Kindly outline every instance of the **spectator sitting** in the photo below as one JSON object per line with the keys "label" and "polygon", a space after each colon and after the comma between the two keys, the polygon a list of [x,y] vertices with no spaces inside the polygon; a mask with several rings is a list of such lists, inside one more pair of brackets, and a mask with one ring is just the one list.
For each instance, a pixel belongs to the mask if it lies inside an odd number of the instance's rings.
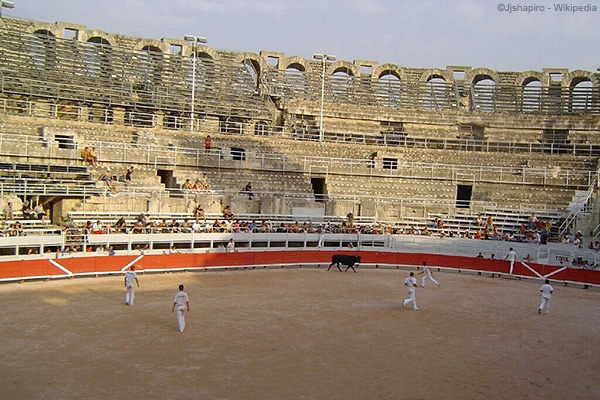
{"label": "spectator sitting", "polygon": [[203,190],[211,190],[211,185],[208,178],[207,173],[203,173],[203,176],[201,182],[204,188]]}
{"label": "spectator sitting", "polygon": [[114,227],[116,231],[117,232],[121,233],[125,233],[126,232],[127,224],[125,217],[120,217],[118,221],[115,223]]}
{"label": "spectator sitting", "polygon": [[111,190],[111,192],[116,192],[116,189],[113,184],[117,177],[113,175],[111,169],[107,168],[105,172],[102,174],[98,180],[104,181],[106,184]]}
{"label": "spectator sitting", "polygon": [[92,147],[89,152],[89,158],[93,166],[97,166],[98,164],[98,159],[97,152],[95,147]]}
{"label": "spectator sitting", "polygon": [[232,212],[230,205],[227,205],[223,211],[223,217],[228,221],[232,221],[234,216],[234,215]]}
{"label": "spectator sitting", "polygon": [[103,228],[102,224],[100,220],[97,220],[96,222],[92,224],[91,233],[94,234],[102,234],[103,232]]}
{"label": "spectator sitting", "polygon": [[484,258],[484,254],[483,256],[482,252],[479,252],[477,256],[475,257],[477,258],[482,259]]}
{"label": "spectator sitting", "polygon": [[43,207],[43,202],[38,202],[34,208],[33,211],[38,219],[39,219],[44,223],[46,223],[46,215],[45,211]]}
{"label": "spectator sitting", "polygon": [[33,209],[29,200],[26,200],[23,204],[22,210],[23,218],[28,220],[35,219],[36,217],[35,212],[34,214]]}
{"label": "spectator sitting", "polygon": [[182,186],[182,189],[192,190],[194,189],[194,185],[192,184],[190,179],[186,179],[186,180]]}
{"label": "spectator sitting", "polygon": [[97,158],[95,148],[93,148],[93,151],[89,149],[90,148],[86,146],[81,152],[82,163],[83,161],[84,165],[88,164],[93,166],[97,166]]}
{"label": "spectator sitting", "polygon": [[11,226],[9,236],[23,236],[24,234],[24,230],[20,222],[19,221],[15,221]]}
{"label": "spectator sitting", "polygon": [[206,218],[205,213],[201,205],[198,205],[195,210],[194,215],[194,216],[197,220],[199,219],[203,219],[205,223],[206,222]]}
{"label": "spectator sitting", "polygon": [[14,211],[13,204],[12,202],[8,202],[5,206],[3,210],[4,219],[7,220],[13,220],[14,218]]}

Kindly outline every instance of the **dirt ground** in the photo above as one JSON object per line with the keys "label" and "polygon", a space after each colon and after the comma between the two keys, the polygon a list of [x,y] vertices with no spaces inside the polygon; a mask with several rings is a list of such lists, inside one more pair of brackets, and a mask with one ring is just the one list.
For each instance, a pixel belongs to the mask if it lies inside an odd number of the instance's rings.
{"label": "dirt ground", "polygon": [[[359,273],[290,268],[140,275],[135,307],[125,306],[123,279],[117,276],[0,285],[0,399],[512,399],[600,399],[600,291],[556,284],[549,315],[537,315],[540,282],[451,273],[436,273],[440,288],[428,282],[416,291],[420,312],[401,306],[407,294],[403,282],[408,270],[358,269]],[[186,331],[178,333],[175,313],[171,313],[172,298],[181,282],[190,296],[191,311],[186,314]]]}

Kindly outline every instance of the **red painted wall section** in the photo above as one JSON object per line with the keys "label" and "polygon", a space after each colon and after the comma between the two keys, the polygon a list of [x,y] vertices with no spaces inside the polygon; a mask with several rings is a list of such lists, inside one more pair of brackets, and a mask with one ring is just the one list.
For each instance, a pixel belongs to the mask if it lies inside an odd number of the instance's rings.
{"label": "red painted wall section", "polygon": [[[140,272],[179,269],[239,267],[264,267],[272,265],[300,265],[328,267],[334,254],[361,255],[361,264],[370,266],[410,266],[421,267],[424,260],[432,268],[451,268],[461,270],[483,271],[492,273],[509,274],[509,262],[504,260],[493,260],[431,254],[349,250],[341,251],[300,250],[296,251],[246,251],[231,253],[153,254],[139,256],[96,256],[68,257],[53,259],[29,259],[6,261],[0,261],[0,280],[18,280],[45,277],[53,278],[69,275],[52,263],[58,264],[75,275],[117,273],[135,262]],[[527,277],[549,276],[550,280],[600,285],[600,271],[558,267],[539,264],[527,263],[529,269],[522,262],[516,262],[512,274]]]}

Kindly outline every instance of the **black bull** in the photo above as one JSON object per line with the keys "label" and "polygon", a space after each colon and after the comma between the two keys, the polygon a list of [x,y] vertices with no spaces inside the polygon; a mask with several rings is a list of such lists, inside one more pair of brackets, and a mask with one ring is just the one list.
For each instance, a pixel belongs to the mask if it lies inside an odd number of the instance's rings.
{"label": "black bull", "polygon": [[347,255],[332,255],[332,262],[329,266],[328,271],[335,263],[339,271],[341,271],[340,264],[348,266],[345,271],[351,268],[356,274],[354,266],[355,264],[359,264],[361,260],[361,256]]}

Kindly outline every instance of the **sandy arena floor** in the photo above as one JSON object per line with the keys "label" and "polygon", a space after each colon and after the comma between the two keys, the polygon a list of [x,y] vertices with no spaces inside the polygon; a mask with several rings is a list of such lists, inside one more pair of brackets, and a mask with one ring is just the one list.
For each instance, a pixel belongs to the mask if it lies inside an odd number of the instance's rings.
{"label": "sandy arena floor", "polygon": [[[200,272],[140,275],[135,307],[125,306],[123,279],[117,276],[0,285],[0,399],[470,399],[599,399],[600,391],[600,291],[556,285],[550,315],[537,315],[540,282],[450,273],[435,273],[442,286],[437,288],[429,282],[417,291],[418,312],[400,306],[407,293],[402,283],[408,272],[404,270],[360,270],[356,273],[320,269],[269,269],[242,271]],[[186,332],[178,333],[175,314],[171,313],[172,298],[181,282],[190,296],[191,311],[186,314]]]}

